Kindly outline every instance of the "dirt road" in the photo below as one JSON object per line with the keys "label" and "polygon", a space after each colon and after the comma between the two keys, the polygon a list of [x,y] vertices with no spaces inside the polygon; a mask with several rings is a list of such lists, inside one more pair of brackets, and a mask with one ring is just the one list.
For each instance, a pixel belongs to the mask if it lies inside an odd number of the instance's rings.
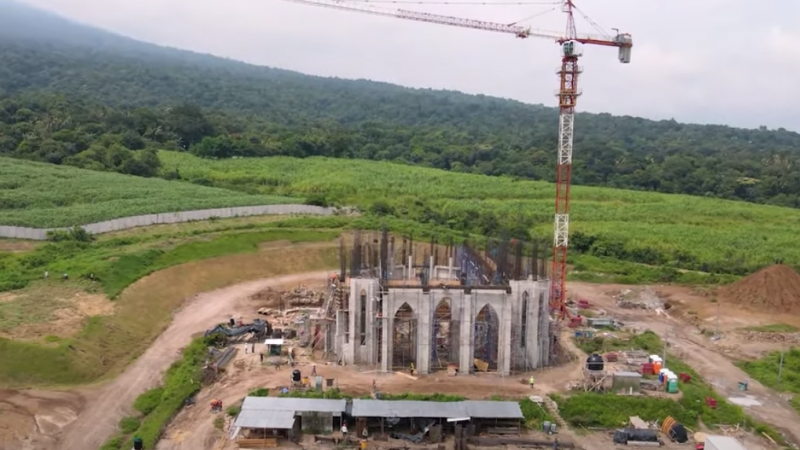
{"label": "dirt road", "polygon": [[[754,418],[772,426],[785,434],[787,438],[796,444],[800,444],[800,417],[787,401],[776,392],[763,386],[737,367],[731,360],[713,348],[714,344],[704,337],[680,324],[670,327],[668,323],[656,323],[650,321],[641,323],[661,336],[667,336],[671,346],[682,355],[682,359],[699,373],[707,382],[711,383],[716,391],[729,399],[742,400],[749,404],[742,404],[743,409]],[[748,379],[748,392],[739,391],[738,383]]]}
{"label": "dirt road", "polygon": [[179,357],[179,350],[191,341],[191,336],[208,328],[216,323],[225,322],[233,314],[252,315],[252,308],[247,307],[247,297],[269,286],[303,282],[310,279],[324,280],[328,272],[323,271],[270,278],[244,283],[195,296],[174,314],[173,321],[146,352],[121,375],[109,383],[81,392],[87,400],[85,408],[74,422],[64,430],[57,447],[67,449],[90,449],[97,448],[114,433],[121,418],[131,413],[131,406],[135,398],[144,391],[157,385],[162,379],[164,371]]}
{"label": "dirt road", "polygon": [[[787,438],[795,443],[800,445],[800,416],[780,394],[758,383],[737,367],[729,357],[718,351],[717,344],[701,334],[697,327],[665,314],[657,314],[651,310],[637,310],[617,308],[615,300],[610,294],[619,290],[618,286],[572,283],[569,289],[587,298],[627,325],[641,329],[650,329],[663,338],[666,337],[674,352],[680,353],[682,359],[697,371],[700,376],[714,386],[715,390],[729,399],[742,400],[750,404],[742,404],[743,409],[755,419],[768,424],[784,433]],[[702,308],[701,302],[708,300],[694,296],[688,291],[684,293],[672,286],[670,298],[679,301],[689,299],[694,308]],[[748,379],[749,385],[747,393],[738,390],[738,382]],[[744,311],[733,311],[729,305],[727,315],[734,317],[750,314]]]}

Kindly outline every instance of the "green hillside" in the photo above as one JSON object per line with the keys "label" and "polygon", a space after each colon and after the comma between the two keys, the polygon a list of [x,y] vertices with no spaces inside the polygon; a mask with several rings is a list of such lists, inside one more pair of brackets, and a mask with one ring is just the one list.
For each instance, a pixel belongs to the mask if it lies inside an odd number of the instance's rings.
{"label": "green hillside", "polygon": [[[211,161],[178,152],[160,152],[165,172],[178,171],[183,179],[250,193],[312,196],[318,200],[358,205],[376,215],[391,215],[427,224],[478,234],[496,234],[502,229],[525,232],[529,226],[535,236],[549,240],[552,232],[554,187],[550,183],[465,174],[379,162],[318,158],[297,159],[284,157]],[[744,274],[783,257],[787,264],[800,265],[800,249],[796,245],[795,229],[800,223],[800,210],[697,197],[577,186],[572,190],[571,248],[587,256],[719,273]]]}
{"label": "green hillside", "polygon": [[[284,155],[299,157],[320,156],[399,161],[462,172],[514,176],[553,181],[558,112],[553,108],[455,92],[405,88],[384,83],[317,77],[147,44],[74,23],[7,0],[0,0],[0,93],[10,97],[0,107],[0,154],[148,176],[153,161],[139,152],[143,147],[182,148],[211,157]],[[575,183],[743,200],[795,207],[800,206],[800,134],[782,130],[750,130],[584,113],[578,116],[574,177]],[[165,110],[188,100],[204,108],[205,117],[190,108],[177,115]],[[64,95],[69,101],[42,100],[44,94]],[[108,154],[121,155],[132,164],[117,164]]]}
{"label": "green hillside", "polygon": [[237,206],[290,203],[302,203],[302,199],[298,199],[269,195],[249,195],[216,188],[159,179],[150,179],[111,173],[105,173],[0,157],[0,224],[43,228],[77,225],[142,214]]}

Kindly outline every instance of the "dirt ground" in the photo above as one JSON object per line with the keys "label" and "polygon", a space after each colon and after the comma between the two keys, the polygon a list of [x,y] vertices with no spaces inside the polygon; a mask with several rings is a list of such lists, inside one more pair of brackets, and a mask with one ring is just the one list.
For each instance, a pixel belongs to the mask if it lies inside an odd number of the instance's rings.
{"label": "dirt ground", "polygon": [[78,412],[82,409],[84,402],[83,397],[76,393],[32,390],[24,391],[0,390],[0,449],[7,450],[26,449],[49,449],[56,448],[56,436],[61,429],[76,420]]}
{"label": "dirt ground", "polygon": [[[0,391],[0,446],[3,450],[86,449],[98,448],[114,432],[120,419],[129,413],[135,396],[161,381],[164,370],[179,356],[179,350],[189,342],[192,335],[229,318],[232,313],[248,319],[255,317],[253,301],[248,297],[270,286],[280,289],[291,289],[303,284],[313,287],[328,275],[328,270],[249,282],[195,296],[175,314],[171,324],[149,349],[119,377],[106,384],[74,392]],[[748,378],[731,361],[732,357],[752,357],[779,347],[775,342],[746,342],[738,333],[743,328],[780,322],[800,326],[800,318],[770,316],[726,306],[719,315],[719,327],[724,337],[716,343],[707,338],[707,330],[717,328],[717,311],[721,309],[709,292],[674,286],[653,288],[672,305],[665,316],[650,310],[617,309],[614,296],[629,286],[570,283],[569,290],[631,326],[651,330],[667,337],[674,350],[724,395],[751,404],[743,407],[749,414],[781,430],[794,441],[800,442],[800,418],[784,398],[751,380],[747,398],[737,388],[737,382]],[[471,398],[488,398],[494,395],[512,396],[539,395],[566,390],[569,381],[579,377],[581,368],[577,362],[537,372],[534,391],[518,381],[526,375],[504,378],[492,374],[458,377],[436,374],[413,380],[397,375],[378,374],[375,368],[339,367],[319,364],[318,373],[336,379],[339,389],[358,395],[368,393],[374,378],[380,391],[391,393],[413,392],[458,394]],[[199,393],[196,405],[183,410],[170,425],[158,449],[218,449],[227,441],[217,441],[221,434],[215,427],[207,406],[211,398],[221,398],[226,407],[239,401],[252,389],[262,387],[275,388],[287,385],[290,370],[263,366],[257,362],[258,355],[240,353],[225,378]],[[574,438],[588,450],[605,449],[604,437],[592,433]],[[300,369],[309,372],[309,363]]]}
{"label": "dirt ground", "polygon": [[[580,372],[580,366],[574,365],[557,367],[535,372],[536,386],[534,390],[519,381],[529,376],[522,374],[511,377],[501,377],[494,374],[484,374],[456,377],[450,377],[443,372],[420,376],[417,381],[400,375],[379,373],[376,367],[346,367],[321,364],[317,366],[317,375],[335,379],[337,387],[344,392],[357,396],[370,394],[373,379],[379,392],[399,394],[409,392],[428,394],[438,393],[458,395],[473,399],[488,399],[496,395],[513,398],[529,395],[544,395],[564,385],[563,380],[571,378]],[[244,344],[240,344],[236,359],[229,366],[229,371],[223,378],[199,393],[194,406],[184,409],[169,426],[164,438],[157,446],[158,450],[216,449],[215,445],[224,444],[221,432],[214,427],[214,420],[217,416],[210,413],[209,406],[211,399],[222,399],[224,408],[241,401],[251,390],[267,387],[273,392],[289,385],[292,369],[287,367],[276,370],[274,366],[261,365],[258,354],[260,349],[256,347],[256,354],[244,354]],[[305,374],[310,374],[312,362],[303,362],[295,366]]]}
{"label": "dirt ground", "polygon": [[70,284],[64,285],[59,281],[51,280],[36,284],[22,293],[8,293],[0,294],[0,337],[26,341],[41,341],[44,337],[57,338],[68,338],[74,336],[83,326],[88,317],[109,315],[114,313],[114,303],[110,302],[105,296],[86,292],[81,287]]}
{"label": "dirt ground", "polygon": [[[734,365],[732,357],[744,354],[775,350],[780,344],[770,343],[746,343],[747,348],[734,351],[730,349],[745,344],[736,337],[736,332],[744,327],[784,322],[794,325],[798,322],[798,318],[780,316],[776,317],[741,309],[728,305],[723,309],[718,307],[710,294],[688,288],[676,286],[661,286],[654,288],[660,296],[668,300],[673,306],[662,315],[652,310],[617,309],[614,295],[631,286],[607,285],[597,285],[586,283],[570,283],[571,292],[589,300],[629,327],[652,330],[667,340],[672,350],[691,366],[720,393],[742,406],[747,413],[781,431],[793,442],[800,443],[800,416],[788,403],[787,398],[761,385]],[[713,342],[703,330],[716,326],[718,309],[721,334],[725,337]],[[738,382],[749,380],[749,388],[746,394],[738,390]]]}
{"label": "dirt ground", "polygon": [[326,278],[328,270],[272,278],[248,282],[195,296],[176,312],[171,324],[146,352],[118,377],[108,383],[71,392],[41,391],[0,391],[0,413],[13,410],[14,414],[0,414],[0,438],[11,442],[0,446],[3,450],[88,449],[98,448],[116,429],[120,419],[131,412],[132,401],[142,392],[158,384],[169,365],[178,358],[180,349],[189,343],[192,336],[218,323],[226,321],[232,314],[255,314],[247,297],[268,286],[290,286]]}
{"label": "dirt ground", "polygon": [[[749,414],[783,431],[790,439],[800,442],[800,417],[779,395],[751,381],[747,398],[738,389],[738,381],[748,378],[731,361],[730,356],[721,349],[739,339],[737,331],[746,327],[776,323],[776,318],[746,311],[727,308],[720,318],[720,329],[728,337],[714,343],[700,332],[711,319],[716,327],[716,306],[710,293],[675,286],[657,287],[657,293],[669,300],[671,307],[667,315],[659,315],[650,310],[633,310],[617,308],[614,296],[627,286],[571,283],[571,291],[634,328],[652,330],[668,338],[673,351],[679,354],[724,395],[737,401],[756,401],[745,408]],[[448,393],[478,399],[497,395],[513,397],[528,395],[545,395],[551,392],[565,392],[571,381],[581,378],[581,366],[577,359],[571,363],[535,373],[536,387],[533,391],[518,380],[527,376],[502,377],[492,374],[457,377],[449,377],[442,373],[423,376],[416,380],[393,374],[381,374],[371,367],[341,367],[326,365],[317,366],[318,374],[335,379],[340,389],[355,396],[370,393],[372,380],[376,381],[379,392]],[[226,407],[237,403],[251,390],[264,387],[274,390],[288,385],[290,371],[287,367],[277,372],[272,366],[264,366],[258,362],[258,354],[246,354],[241,350],[225,378],[198,393],[196,405],[182,411],[171,424],[157,448],[163,450],[216,449],[230,448],[232,444],[214,424],[215,415],[209,413],[208,404],[214,398],[221,399]],[[614,445],[608,433],[575,433],[570,430],[561,430],[563,440],[572,440],[587,450],[604,450]],[[767,441],[757,436],[743,434],[739,438],[752,450],[769,448]],[[757,353],[774,349],[774,343],[751,343],[750,351]],[[562,340],[574,354],[582,354],[568,337],[570,331],[565,328]],[[309,362],[297,366],[305,373],[310,372]],[[226,417],[226,430],[231,418]]]}

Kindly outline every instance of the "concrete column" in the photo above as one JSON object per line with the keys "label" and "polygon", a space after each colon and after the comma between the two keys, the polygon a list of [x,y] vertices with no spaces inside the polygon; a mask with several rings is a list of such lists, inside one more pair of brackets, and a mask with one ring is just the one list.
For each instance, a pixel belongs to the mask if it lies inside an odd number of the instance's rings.
{"label": "concrete column", "polygon": [[391,308],[394,304],[392,296],[394,295],[390,294],[383,300],[382,311],[383,319],[381,319],[383,324],[382,333],[381,358],[381,371],[385,373],[390,371],[392,367],[392,346],[393,314]]}
{"label": "concrete column", "polygon": [[498,368],[499,375],[510,375],[511,348],[512,308],[511,308],[513,292],[512,295],[505,295],[499,312],[501,316],[498,318],[499,326],[499,330]]}
{"label": "concrete column", "polygon": [[451,310],[450,319],[450,362],[455,362],[460,361],[459,358],[460,351],[461,311],[464,301],[464,295],[463,291],[453,291],[451,297],[450,306]]}
{"label": "concrete column", "polygon": [[369,364],[375,364],[377,360],[375,356],[376,346],[377,340],[375,334],[375,303],[374,299],[377,295],[375,283],[372,279],[370,282],[367,291],[365,314],[365,346],[366,348],[364,353],[365,359],[363,362]]}
{"label": "concrete column", "polygon": [[473,344],[474,322],[474,293],[464,295],[460,310],[460,338],[458,355],[459,357],[459,374],[469,374],[473,366]]}
{"label": "concrete column", "polygon": [[413,280],[414,276],[413,263],[413,257],[409,255],[408,260],[408,280]]}
{"label": "concrete column", "polygon": [[432,280],[433,280],[435,275],[434,272],[434,257],[430,255],[429,262],[429,268],[428,285],[432,284]]}
{"label": "concrete column", "polygon": [[453,278],[453,257],[449,257],[448,260],[448,280],[452,280]]}
{"label": "concrete column", "polygon": [[540,367],[546,366],[550,364],[549,357],[550,348],[549,315],[549,290],[547,287],[547,281],[545,280],[541,282],[540,281],[537,298],[543,294],[543,301],[540,301],[539,306],[539,314],[538,318],[539,322],[539,337],[540,346],[539,344]]}
{"label": "concrete column", "polygon": [[416,368],[420,374],[427,374],[430,370],[431,349],[430,348],[432,338],[431,334],[432,328],[431,296],[430,292],[424,294],[420,291],[418,303],[419,307],[417,315],[417,359]]}
{"label": "concrete column", "polygon": [[389,243],[387,266],[388,274],[387,279],[393,279],[395,270],[396,268],[394,243],[391,239]]}
{"label": "concrete column", "polygon": [[538,319],[539,303],[536,291],[535,289],[527,290],[521,292],[528,292],[528,310],[525,318],[527,325],[527,334],[525,337],[525,347],[523,352],[525,360],[520,362],[525,364],[525,368],[536,368],[538,365],[538,332],[539,328],[538,323]]}

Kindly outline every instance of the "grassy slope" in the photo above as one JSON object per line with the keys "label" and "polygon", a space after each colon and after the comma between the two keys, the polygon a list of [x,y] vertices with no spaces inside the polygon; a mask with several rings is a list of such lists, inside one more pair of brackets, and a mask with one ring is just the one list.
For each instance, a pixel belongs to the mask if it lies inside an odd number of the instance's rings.
{"label": "grassy slope", "polygon": [[781,382],[778,381],[778,373],[781,372],[780,366],[781,354],[779,351],[769,353],[760,360],[740,362],[738,365],[752,377],[768,387],[778,391],[791,393],[793,395],[790,401],[791,405],[800,413],[800,349],[791,346],[784,354]]}
{"label": "grassy slope", "polygon": [[[465,174],[379,162],[320,158],[298,159],[279,157],[258,160],[242,159],[215,161],[203,160],[184,153],[160,152],[165,170],[179,168],[181,175],[189,179],[204,178],[220,186],[277,195],[305,195],[322,191],[337,202],[367,206],[377,199],[387,199],[400,209],[412,206],[416,199],[435,200],[441,210],[462,211],[468,209],[493,210],[510,219],[521,213],[536,219],[538,235],[547,236],[552,232],[553,184]],[[668,251],[680,249],[706,261],[728,260],[737,257],[753,265],[771,264],[775,257],[784,258],[787,264],[800,264],[800,247],[796,246],[795,228],[800,222],[800,211],[791,209],[706,198],[579,186],[575,186],[572,193],[571,230],[612,237],[635,247],[651,247]]]}
{"label": "grassy slope", "polygon": [[236,206],[288,203],[302,203],[302,200],[264,195],[249,195],[220,189],[158,179],[147,179],[111,173],[96,172],[69,167],[24,161],[0,157],[0,224],[37,227],[69,226],[143,214]]}
{"label": "grassy slope", "polygon": [[[0,338],[0,386],[58,385],[87,382],[122,369],[145,349],[169,323],[173,310],[194,293],[208,291],[239,281],[336,267],[338,259],[338,245],[331,245],[291,249],[283,247],[259,250],[259,243],[269,241],[314,242],[332,241],[338,232],[275,229],[256,231],[230,231],[226,233],[199,234],[190,232],[158,235],[131,236],[86,244],[69,242],[49,243],[28,254],[6,255],[0,262],[9,266],[10,270],[0,272],[0,281],[8,282],[6,273],[21,273],[13,267],[47,260],[52,273],[69,272],[73,282],[85,287],[86,281],[80,281],[79,274],[99,273],[99,288],[115,295],[128,286],[118,299],[114,315],[106,317],[92,317],[78,336],[61,336],[62,340],[48,343],[24,342]],[[139,278],[158,270],[141,282],[130,285]],[[12,300],[5,308],[11,308],[16,300]],[[214,257],[233,255],[223,259]],[[41,267],[36,270],[41,278]]]}

